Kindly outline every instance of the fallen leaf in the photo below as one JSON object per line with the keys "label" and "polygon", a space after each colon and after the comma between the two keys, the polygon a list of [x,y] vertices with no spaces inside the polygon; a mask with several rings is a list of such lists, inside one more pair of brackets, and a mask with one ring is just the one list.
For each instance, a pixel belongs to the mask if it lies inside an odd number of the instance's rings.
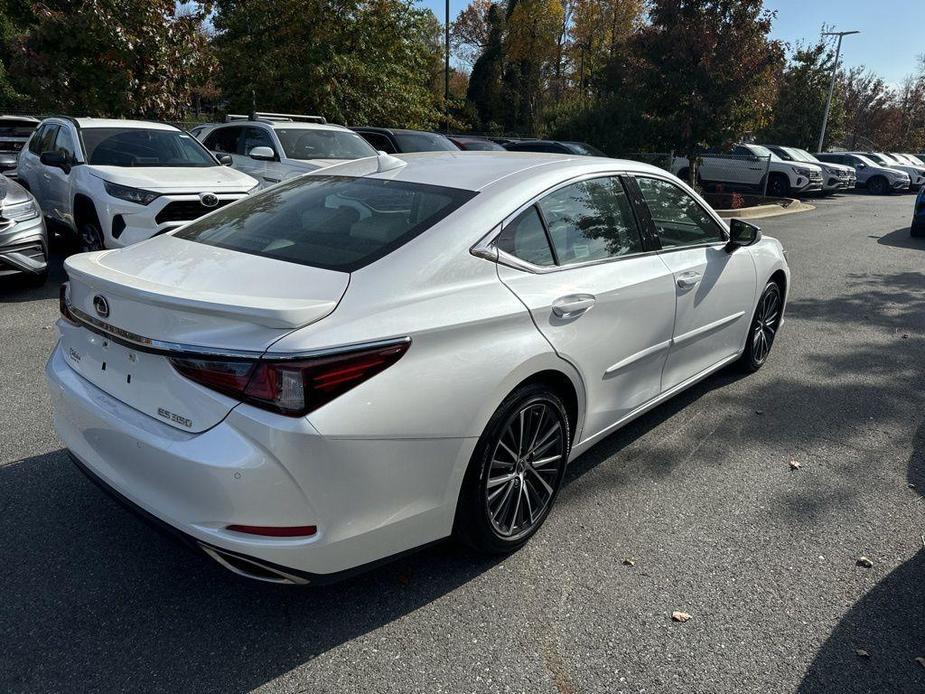
{"label": "fallen leaf", "polygon": [[801,463],[795,460],[791,459],[789,463],[791,470],[799,470],[801,467]]}
{"label": "fallen leaf", "polygon": [[907,334],[903,334],[902,337],[904,340],[909,338],[909,335]]}
{"label": "fallen leaf", "polygon": [[623,562],[622,563],[627,566],[635,566],[635,560],[631,558],[624,558]]}
{"label": "fallen leaf", "polygon": [[869,652],[863,649],[856,649],[856,652],[857,656],[864,658],[869,658],[870,656]]}
{"label": "fallen leaf", "polygon": [[915,657],[915,661],[923,667],[925,667],[925,657]]}
{"label": "fallen leaf", "polygon": [[756,415],[763,415],[764,413],[764,411],[762,410],[757,410],[755,411]]}
{"label": "fallen leaf", "polygon": [[871,560],[865,556],[862,556],[857,559],[857,565],[866,568],[872,568],[873,564],[872,560]]}
{"label": "fallen leaf", "polygon": [[910,482],[909,484],[908,482],[908,488],[913,489],[917,488],[915,484]]}
{"label": "fallen leaf", "polygon": [[682,611],[674,611],[671,616],[673,621],[684,623],[692,618],[690,614]]}

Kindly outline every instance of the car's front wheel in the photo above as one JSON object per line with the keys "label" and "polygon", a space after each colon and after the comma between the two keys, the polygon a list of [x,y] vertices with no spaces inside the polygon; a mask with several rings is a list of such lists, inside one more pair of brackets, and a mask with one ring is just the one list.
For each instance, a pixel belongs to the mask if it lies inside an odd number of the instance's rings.
{"label": "car's front wheel", "polygon": [[739,363],[743,370],[750,372],[755,372],[763,366],[768,357],[779,327],[781,318],[783,305],[781,288],[776,282],[770,281],[766,286],[758,302],[749,330],[745,351],[742,356]]}
{"label": "car's front wheel", "polygon": [[784,197],[788,195],[790,188],[789,181],[785,175],[781,174],[772,174],[768,181],[767,188],[767,194],[772,197]]}
{"label": "car's front wheel", "polygon": [[104,249],[103,235],[98,225],[93,222],[84,222],[79,225],[78,234],[78,244],[80,252],[88,252],[100,250]]}
{"label": "car's front wheel", "polygon": [[883,195],[889,192],[889,185],[886,179],[880,176],[875,176],[868,181],[867,185],[869,192],[875,195]]}
{"label": "car's front wheel", "polygon": [[474,548],[491,553],[506,553],[519,548],[537,531],[548,515],[562,483],[570,445],[570,434],[568,417],[561,399],[544,384],[527,384],[508,396],[492,417],[478,443],[465,478],[457,509],[454,532],[457,537]]}

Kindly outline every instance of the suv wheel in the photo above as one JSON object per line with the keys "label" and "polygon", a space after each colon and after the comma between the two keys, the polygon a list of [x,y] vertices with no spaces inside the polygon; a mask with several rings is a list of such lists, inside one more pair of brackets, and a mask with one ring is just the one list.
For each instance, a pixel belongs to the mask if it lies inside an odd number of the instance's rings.
{"label": "suv wheel", "polygon": [[78,244],[80,252],[90,252],[104,249],[104,244],[102,232],[96,223],[92,222],[84,222],[80,224],[78,231]]}
{"label": "suv wheel", "polygon": [[544,522],[554,502],[563,479],[570,445],[569,423],[565,408],[559,397],[544,384],[531,384],[518,389],[502,403],[489,422],[477,445],[465,477],[458,504],[454,532],[457,537],[477,550],[497,554],[511,552],[525,544]]}
{"label": "suv wheel", "polygon": [[776,173],[770,176],[767,187],[767,195],[774,197],[785,197],[789,192],[789,181],[786,176]]}
{"label": "suv wheel", "polygon": [[869,192],[875,195],[883,195],[889,192],[889,186],[887,180],[881,176],[874,176],[868,181],[867,185]]}

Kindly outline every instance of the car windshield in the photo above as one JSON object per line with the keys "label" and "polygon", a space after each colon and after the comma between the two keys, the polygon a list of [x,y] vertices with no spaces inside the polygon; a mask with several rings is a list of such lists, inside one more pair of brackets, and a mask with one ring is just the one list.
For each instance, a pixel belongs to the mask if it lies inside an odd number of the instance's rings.
{"label": "car windshield", "polygon": [[352,272],[386,255],[425,231],[475,196],[476,192],[438,186],[390,180],[323,175],[310,175],[290,180],[191,223],[175,234],[179,238],[250,254],[337,271]]}
{"label": "car windshield", "polygon": [[895,166],[898,162],[893,161],[892,159],[883,154],[879,153],[869,153],[865,155],[865,156],[881,165],[889,167],[891,166]]}
{"label": "car windshield", "polygon": [[880,165],[868,156],[862,155],[851,155],[863,163],[869,166],[873,166],[876,167]]}
{"label": "car windshield", "polygon": [[460,139],[459,141],[464,149],[472,151],[506,151],[504,147],[499,144],[489,140],[471,139]]}
{"label": "car windshield", "polygon": [[820,160],[806,150],[795,148],[783,148],[793,156],[795,160],[810,163],[819,163]]}
{"label": "car windshield", "polygon": [[447,138],[441,135],[435,133],[419,132],[396,132],[395,136],[398,141],[402,152],[450,151],[456,151],[460,149]]}
{"label": "car windshield", "polygon": [[38,125],[36,122],[15,120],[2,120],[0,123],[0,137],[27,138]]}
{"label": "car windshield", "polygon": [[925,166],[925,162],[923,162],[920,156],[911,155],[907,153],[906,158],[912,162],[917,166]]}
{"label": "car windshield", "polygon": [[83,128],[81,132],[88,164],[95,165],[130,167],[209,167],[219,165],[193,136],[178,130],[135,128]]}
{"label": "car windshield", "polygon": [[763,158],[768,158],[772,161],[782,162],[780,161],[784,161],[769,149],[763,146],[751,144],[746,146],[748,150],[752,152],[755,156]]}
{"label": "car windshield", "polygon": [[564,145],[575,154],[586,156],[593,156],[606,157],[606,154],[594,147],[585,143],[577,142],[565,142]]}
{"label": "car windshield", "polygon": [[311,128],[276,128],[275,130],[286,156],[291,159],[305,160],[322,159],[340,159],[347,160],[375,156],[376,152],[362,137],[355,133],[331,129]]}

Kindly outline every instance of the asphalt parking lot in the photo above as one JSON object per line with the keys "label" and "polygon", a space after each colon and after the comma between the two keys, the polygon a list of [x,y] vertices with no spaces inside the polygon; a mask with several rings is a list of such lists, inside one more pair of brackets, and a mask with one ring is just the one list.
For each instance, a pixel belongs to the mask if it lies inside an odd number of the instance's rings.
{"label": "asphalt parking lot", "polygon": [[[55,339],[60,257],[47,287],[35,291],[5,282],[0,292],[0,691],[328,692],[554,692],[925,692],[925,596],[925,240],[907,236],[914,196],[874,197],[860,194],[813,202],[818,209],[757,222],[786,245],[793,274],[787,321],[766,368],[749,378],[723,372],[631,424],[574,462],[552,517],[526,548],[503,560],[484,559],[451,545],[439,545],[338,585],[313,590],[246,582],[168,541],[103,495],[70,464],[52,430],[42,367]],[[685,624],[671,621],[676,609],[693,615]],[[860,556],[871,558],[872,568],[857,566]]]}

